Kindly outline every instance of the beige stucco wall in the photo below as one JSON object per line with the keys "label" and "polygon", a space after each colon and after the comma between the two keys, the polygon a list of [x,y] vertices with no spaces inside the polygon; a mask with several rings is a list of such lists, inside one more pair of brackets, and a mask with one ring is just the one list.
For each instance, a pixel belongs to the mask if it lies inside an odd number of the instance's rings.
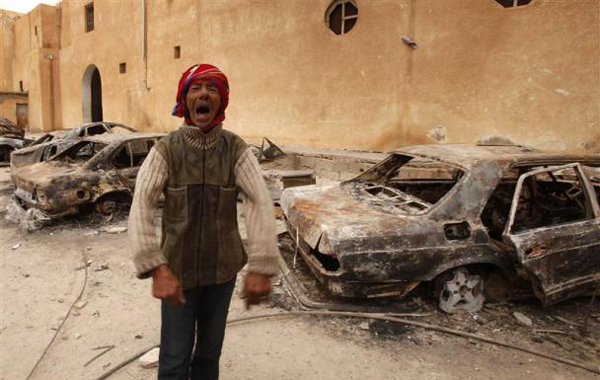
{"label": "beige stucco wall", "polygon": [[532,1],[531,6],[515,9],[504,9],[491,1],[467,1],[457,8],[455,1],[433,1],[419,2],[415,11],[416,37],[423,47],[412,55],[413,72],[407,78],[410,101],[408,110],[401,113],[399,127],[396,131],[390,127],[390,137],[415,134],[417,139],[427,140],[421,131],[439,125],[447,128],[447,141],[464,142],[500,137],[520,143],[543,147],[561,149],[583,145],[600,147],[600,9],[600,1]]}
{"label": "beige stucco wall", "polygon": [[[95,30],[85,33],[84,16],[84,3],[80,1],[63,1],[60,5],[61,10],[62,40],[60,55],[60,88],[62,100],[62,123],[64,128],[70,128],[82,123],[83,118],[82,91],[84,73],[90,65],[95,65],[100,73],[102,84],[103,112],[104,120],[119,121],[138,128],[150,128],[150,121],[142,115],[152,108],[146,101],[147,93],[144,88],[143,76],[141,10],[141,1],[124,1],[117,4],[109,1],[94,1],[95,23]],[[126,74],[119,74],[119,65],[122,61],[127,64]]]}
{"label": "beige stucco wall", "polygon": [[6,118],[17,124],[17,114],[16,112],[17,108],[17,104],[27,104],[28,100],[27,95],[23,94],[12,94],[0,91],[0,117]]}
{"label": "beige stucco wall", "polygon": [[18,88],[12,88],[13,67],[13,63],[15,51],[15,19],[19,17],[20,14],[3,10],[0,9],[0,91],[18,91]]}
{"label": "beige stucco wall", "polygon": [[56,64],[58,55],[58,11],[56,7],[44,5],[39,5],[34,10],[18,18],[15,22],[14,55],[13,55],[11,88],[18,89],[20,80],[22,81],[24,90],[28,92],[29,98],[28,116],[31,132],[48,131],[59,128],[60,121],[60,93],[54,84],[59,81]]}
{"label": "beige stucco wall", "polygon": [[[95,30],[86,34],[84,24],[84,1],[64,0],[58,6],[60,50],[54,68],[55,128],[70,128],[82,122],[82,82],[85,69],[94,64],[99,69],[102,81],[104,119],[123,122],[142,130],[172,131],[181,121],[171,116],[177,81],[182,71],[195,62],[209,62],[221,67],[230,78],[231,97],[225,125],[253,142],[266,135],[277,143],[318,147],[387,150],[400,145],[420,143],[507,141],[551,149],[583,148],[600,149],[600,2],[593,0],[571,1],[533,0],[530,6],[505,10],[493,0],[357,0],[359,21],[349,34],[338,37],[326,28],[324,17],[331,0],[286,1],[282,0],[176,1],[147,0],[147,65],[143,58],[143,1],[94,0]],[[43,64],[39,53],[17,54],[26,66],[39,61],[38,67],[30,67],[31,78],[42,78]],[[420,46],[414,51],[400,41],[406,34]],[[26,21],[18,20],[15,40],[22,40]],[[175,45],[181,46],[181,60],[172,57]],[[127,63],[127,73],[119,74],[120,62]],[[47,79],[35,79],[49,87]],[[35,100],[30,91],[31,112]]]}

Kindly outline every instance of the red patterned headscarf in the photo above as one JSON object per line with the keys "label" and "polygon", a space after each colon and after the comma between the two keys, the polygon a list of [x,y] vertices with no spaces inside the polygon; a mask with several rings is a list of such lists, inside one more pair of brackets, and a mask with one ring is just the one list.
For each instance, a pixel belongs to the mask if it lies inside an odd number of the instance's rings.
{"label": "red patterned headscarf", "polygon": [[191,126],[191,122],[185,99],[190,86],[194,83],[200,81],[205,81],[210,83],[216,87],[220,95],[221,103],[221,108],[215,118],[207,127],[211,128],[221,123],[225,118],[225,110],[228,104],[229,94],[229,87],[227,78],[224,73],[214,66],[209,64],[196,64],[187,69],[183,74],[179,82],[177,95],[176,99],[177,103],[172,113],[176,117],[184,117],[187,124]]}

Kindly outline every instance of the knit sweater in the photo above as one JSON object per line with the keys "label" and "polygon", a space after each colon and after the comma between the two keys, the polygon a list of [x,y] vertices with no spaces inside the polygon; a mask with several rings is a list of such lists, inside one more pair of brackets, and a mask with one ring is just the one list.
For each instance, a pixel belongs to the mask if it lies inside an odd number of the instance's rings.
{"label": "knit sweater", "polygon": [[[272,201],[257,160],[248,148],[235,163],[236,184],[242,195],[244,220],[247,232],[246,250],[248,255],[248,271],[268,275],[275,275],[278,269],[277,262],[278,249],[276,240]],[[152,149],[142,165],[137,177],[135,192],[129,218],[129,237],[133,253],[137,278],[147,278],[153,269],[168,262],[161,250],[154,222],[158,201],[168,179],[168,164],[156,149]],[[219,124],[207,133],[203,133],[199,128],[185,125],[180,127],[187,141],[196,149],[210,149],[218,142],[223,127]]]}

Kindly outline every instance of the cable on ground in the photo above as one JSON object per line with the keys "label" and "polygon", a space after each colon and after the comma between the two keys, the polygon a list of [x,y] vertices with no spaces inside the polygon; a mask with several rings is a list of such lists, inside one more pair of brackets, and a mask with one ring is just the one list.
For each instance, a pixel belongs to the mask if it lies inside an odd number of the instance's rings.
{"label": "cable on ground", "polygon": [[73,309],[75,305],[81,298],[85,290],[87,283],[88,274],[86,254],[84,249],[82,247],[82,257],[85,274],[84,281],[77,297],[72,303],[52,338],[35,364],[26,378],[26,380],[29,380],[45,356],[55,340],[69,316]]}
{"label": "cable on ground", "polygon": [[[329,311],[288,311],[290,312],[264,314],[234,318],[227,321],[227,324],[233,324],[246,322],[270,318],[277,318],[295,316],[319,316],[342,317],[374,319],[388,321],[445,333],[462,337],[474,339],[495,345],[513,349],[589,371],[600,375],[600,368],[545,353],[540,351],[514,345],[510,343],[500,341],[480,335],[460,331],[448,328],[415,321],[408,320],[383,314],[373,313],[364,313]],[[94,380],[104,380],[128,364],[134,361],[151,349],[158,347],[157,344],[145,350],[139,352],[111,369]]]}

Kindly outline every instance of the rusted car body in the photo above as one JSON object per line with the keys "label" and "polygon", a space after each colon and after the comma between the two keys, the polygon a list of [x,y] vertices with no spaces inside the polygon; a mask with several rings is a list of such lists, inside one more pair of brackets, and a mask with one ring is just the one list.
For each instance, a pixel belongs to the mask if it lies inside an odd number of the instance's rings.
{"label": "rusted car body", "polygon": [[7,166],[10,162],[11,153],[16,150],[25,147],[29,141],[25,139],[24,136],[25,132],[23,128],[14,123],[8,119],[0,117],[0,166]]}
{"label": "rusted car body", "polygon": [[52,131],[41,136],[23,148],[11,152],[10,163],[12,172],[19,167],[25,166],[44,161],[59,152],[71,146],[77,141],[83,138],[107,133],[126,134],[136,133],[135,129],[119,123],[109,122],[94,122],[85,124],[69,130]]}
{"label": "rusted car body", "polygon": [[163,134],[134,133],[129,135],[105,134],[87,137],[60,152],[44,162],[18,168],[10,175],[16,187],[15,195],[20,204],[26,208],[35,207],[51,218],[74,214],[84,207],[90,205],[95,205],[97,210],[104,214],[110,214],[118,203],[128,201],[132,195],[138,170],[153,145]]}
{"label": "rusted car body", "polygon": [[73,140],[106,133],[128,134],[138,132],[133,128],[120,123],[110,122],[92,122],[90,123],[83,124],[72,129],[54,131],[44,134],[32,142],[30,145],[36,145],[45,143],[56,140]]}
{"label": "rusted car body", "polygon": [[12,137],[8,137],[0,136],[0,166],[8,166],[11,161],[11,156],[13,152],[22,148],[25,146],[25,141],[21,139]]}
{"label": "rusted car body", "polygon": [[45,161],[59,152],[73,145],[78,141],[75,140],[53,140],[32,146],[27,146],[14,150],[10,154],[10,161],[11,173],[14,173],[17,168]]}
{"label": "rusted car body", "polygon": [[[445,303],[474,302],[479,280],[470,277],[465,269],[474,272],[482,268],[495,268],[511,282],[523,277],[531,282],[537,296],[547,305],[577,295],[587,293],[600,282],[600,181],[594,175],[600,166],[600,155],[580,154],[552,154],[515,146],[433,145],[406,147],[396,150],[386,159],[352,180],[323,187],[315,186],[287,189],[283,192],[281,202],[288,229],[301,255],[317,278],[334,294],[345,297],[365,297],[404,296],[421,282],[443,279]],[[454,270],[455,283],[447,277]]]}

